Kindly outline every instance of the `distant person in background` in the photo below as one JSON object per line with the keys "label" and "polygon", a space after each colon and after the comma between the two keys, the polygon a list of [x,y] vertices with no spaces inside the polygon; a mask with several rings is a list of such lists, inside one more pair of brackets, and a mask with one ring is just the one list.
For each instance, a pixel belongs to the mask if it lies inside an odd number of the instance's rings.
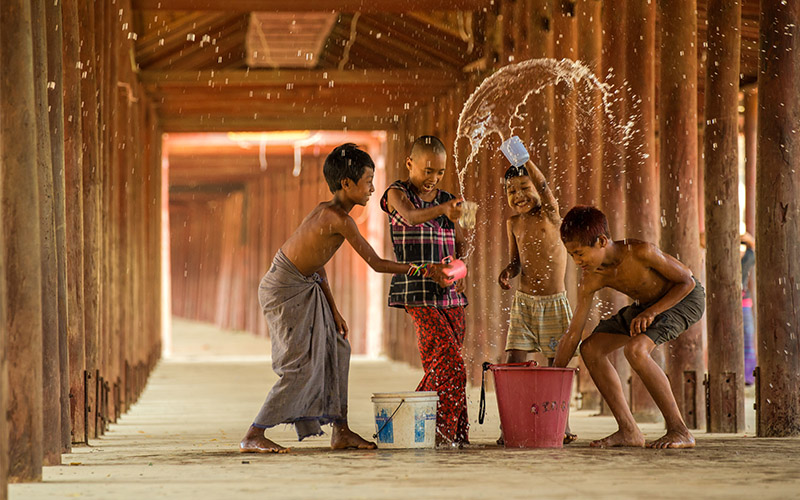
{"label": "distant person in background", "polygon": [[750,277],[755,265],[755,256],[754,252],[755,242],[753,236],[746,232],[741,237],[741,243],[744,247],[741,251],[742,285],[742,308],[743,316],[745,384],[750,387],[754,382],[754,377],[753,372],[756,366],[756,357],[754,341],[754,324],[752,295],[749,286]]}

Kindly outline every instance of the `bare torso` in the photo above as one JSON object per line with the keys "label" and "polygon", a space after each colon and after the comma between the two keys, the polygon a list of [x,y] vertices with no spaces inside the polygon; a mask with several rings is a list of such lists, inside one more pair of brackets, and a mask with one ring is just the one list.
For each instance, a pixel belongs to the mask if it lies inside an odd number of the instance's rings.
{"label": "bare torso", "polygon": [[565,290],[565,275],[567,259],[567,252],[560,239],[559,227],[545,215],[542,210],[535,214],[528,213],[512,216],[511,221],[511,227],[519,255],[520,261],[520,277],[519,290],[525,293],[533,295],[551,295],[559,293]]}
{"label": "bare torso", "polygon": [[644,250],[644,246],[656,248],[649,243],[630,239],[615,242],[619,249],[614,263],[608,266],[600,268],[593,273],[597,289],[604,287],[609,287],[627,295],[642,304],[647,304],[657,301],[669,291],[673,284],[662,275],[636,256],[637,250]]}
{"label": "bare torso", "polygon": [[328,262],[346,239],[340,231],[345,220],[349,216],[345,211],[329,202],[323,202],[313,209],[306,217],[295,231],[283,245],[281,249],[286,256],[304,276],[309,276],[316,272]]}

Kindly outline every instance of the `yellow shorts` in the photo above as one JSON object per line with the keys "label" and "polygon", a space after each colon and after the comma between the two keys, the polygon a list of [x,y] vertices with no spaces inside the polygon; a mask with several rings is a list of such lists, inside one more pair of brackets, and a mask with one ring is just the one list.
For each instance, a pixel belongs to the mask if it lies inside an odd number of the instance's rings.
{"label": "yellow shorts", "polygon": [[516,290],[512,305],[510,321],[507,338],[506,350],[520,350],[530,352],[541,352],[548,358],[554,357],[559,341],[567,330],[572,317],[572,312],[566,296],[566,292],[545,296],[534,296]]}

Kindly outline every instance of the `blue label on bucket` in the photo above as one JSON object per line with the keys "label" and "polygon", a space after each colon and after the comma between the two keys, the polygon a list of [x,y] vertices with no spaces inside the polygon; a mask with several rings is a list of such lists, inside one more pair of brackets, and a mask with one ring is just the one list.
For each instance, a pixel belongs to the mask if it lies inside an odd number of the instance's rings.
{"label": "blue label on bucket", "polygon": [[394,443],[393,430],[393,424],[391,417],[385,409],[381,409],[379,413],[375,417],[377,429],[379,430],[377,438],[380,443]]}
{"label": "blue label on bucket", "polygon": [[426,426],[426,421],[428,420],[435,421],[435,413],[431,413],[424,410],[417,409],[415,412],[415,427],[414,438],[415,442],[420,443],[425,442]]}

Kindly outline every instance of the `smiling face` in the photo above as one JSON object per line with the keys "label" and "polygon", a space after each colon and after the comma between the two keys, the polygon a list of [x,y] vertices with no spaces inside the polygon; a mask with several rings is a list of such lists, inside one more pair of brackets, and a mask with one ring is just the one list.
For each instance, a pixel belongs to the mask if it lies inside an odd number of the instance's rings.
{"label": "smiling face", "polygon": [[532,179],[528,176],[518,176],[506,180],[506,192],[509,206],[518,214],[528,213],[532,210],[541,206],[541,199],[533,184]]}
{"label": "smiling face", "polygon": [[585,271],[596,271],[603,263],[606,256],[606,248],[608,240],[605,236],[601,235],[593,245],[589,246],[584,245],[580,242],[576,241],[570,241],[564,242],[567,251],[575,263]]}
{"label": "smiling face", "polygon": [[406,158],[406,165],[409,171],[409,180],[419,192],[422,197],[433,192],[445,173],[446,161],[446,155],[443,153],[438,154],[431,151],[423,151],[421,152],[414,152],[411,157]]}
{"label": "smiling face", "polygon": [[374,177],[374,168],[366,167],[357,183],[349,179],[345,179],[342,183],[342,187],[349,199],[355,204],[363,206],[367,204],[371,195],[374,191],[373,179]]}

